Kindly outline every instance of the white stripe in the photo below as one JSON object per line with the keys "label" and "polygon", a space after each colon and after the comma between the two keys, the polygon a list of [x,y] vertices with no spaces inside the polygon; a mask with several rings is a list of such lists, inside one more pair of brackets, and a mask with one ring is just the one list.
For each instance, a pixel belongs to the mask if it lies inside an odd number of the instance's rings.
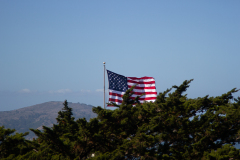
{"label": "white stripe", "polygon": [[157,92],[156,89],[133,89],[133,92],[143,93],[148,92]]}
{"label": "white stripe", "polygon": [[[146,94],[148,95],[143,95],[139,98],[155,97],[157,97],[157,95],[155,94]],[[119,96],[109,95],[109,98],[122,100],[122,97]],[[135,97],[140,96],[140,95],[133,94],[131,97]]]}
{"label": "white stripe", "polygon": [[118,91],[109,89],[109,94],[110,92],[119,94],[124,95],[126,93],[124,92]]}
{"label": "white stripe", "polygon": [[[148,95],[142,95],[140,98],[155,97],[157,97],[157,95],[155,94],[146,94]],[[136,97],[141,95],[136,95],[134,94],[130,97]]]}
{"label": "white stripe", "polygon": [[130,77],[127,77],[128,80],[130,80],[138,82],[149,82],[154,81],[155,84],[155,79],[154,78],[148,79],[134,79]]}
{"label": "white stripe", "polygon": [[[118,104],[116,105],[121,105],[123,103],[117,102],[112,102],[114,103]],[[111,102],[113,101],[109,101]]]}
{"label": "white stripe", "polygon": [[122,100],[122,97],[109,95],[109,98],[114,99]]}
{"label": "white stripe", "polygon": [[151,87],[155,86],[155,82],[154,84],[143,84],[131,83],[129,82],[126,84],[131,86],[135,85],[139,87]]}
{"label": "white stripe", "polygon": [[[139,100],[140,103],[149,102],[155,102],[155,100]],[[119,105],[123,103],[117,102],[113,102]]]}
{"label": "white stripe", "polygon": [[140,103],[149,102],[155,102],[155,100],[139,100]]}
{"label": "white stripe", "polygon": [[[140,96],[140,98],[146,98],[153,97],[157,97],[157,95],[156,94],[152,94],[142,95],[143,96],[134,94],[130,97],[135,97]],[[122,100],[122,97],[118,96],[109,95],[109,98],[114,99]]]}
{"label": "white stripe", "polygon": [[[133,92],[141,93],[150,92],[157,92],[156,89],[133,89]],[[124,92],[114,90],[110,90],[109,88],[109,92],[115,93],[123,95],[126,93]]]}

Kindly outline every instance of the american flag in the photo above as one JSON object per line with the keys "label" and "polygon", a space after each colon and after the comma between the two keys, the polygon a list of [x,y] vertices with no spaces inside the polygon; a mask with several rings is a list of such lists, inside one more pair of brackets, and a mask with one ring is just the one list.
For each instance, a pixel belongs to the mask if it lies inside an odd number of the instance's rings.
{"label": "american flag", "polygon": [[136,85],[134,89],[133,90],[133,95],[130,97],[133,99],[137,96],[139,96],[143,94],[146,94],[139,98],[140,103],[142,103],[145,101],[150,102],[150,101],[154,102],[156,100],[157,94],[156,88],[155,85],[155,79],[152,77],[143,77],[139,78],[133,77],[126,77],[122,75],[117,74],[108,70],[107,70],[109,86],[109,103],[113,102],[119,105],[122,103],[122,97],[126,91],[126,90],[130,89],[133,85]]}

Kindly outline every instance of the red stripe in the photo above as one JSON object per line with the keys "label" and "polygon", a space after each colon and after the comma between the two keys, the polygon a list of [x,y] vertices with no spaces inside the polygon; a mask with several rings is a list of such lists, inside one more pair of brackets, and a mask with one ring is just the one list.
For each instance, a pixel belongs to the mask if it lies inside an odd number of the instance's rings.
{"label": "red stripe", "polygon": [[[156,87],[155,86],[151,87],[143,87],[135,86],[134,89],[156,89]],[[133,86],[129,85],[128,84],[128,88],[131,88]]]}
{"label": "red stripe", "polygon": [[123,95],[111,92],[109,92],[109,95],[115,96],[122,97]]}
{"label": "red stripe", "polygon": [[109,98],[109,102],[117,102],[122,103],[122,100]]}
{"label": "red stripe", "polygon": [[[158,95],[157,94],[157,92],[132,92],[136,95],[141,95],[145,93],[145,95],[152,94]],[[109,92],[109,95],[120,97],[124,96],[123,95],[115,93]]]}
{"label": "red stripe", "polygon": [[158,95],[157,94],[157,92],[134,92],[135,95],[141,95],[145,93],[145,95],[152,94]]}
{"label": "red stripe", "polygon": [[[139,100],[147,101],[148,100],[154,100],[157,98],[155,97],[149,97],[145,98],[139,98]],[[109,102],[115,102],[122,103],[122,100],[109,98]],[[130,99],[135,99],[135,97],[130,97]]]}
{"label": "red stripe", "polygon": [[[144,101],[149,100],[156,100],[156,97],[148,97],[144,98],[139,98],[139,100],[146,100]],[[135,97],[130,97],[130,99],[135,99]]]}
{"label": "red stripe", "polygon": [[126,77],[129,79],[141,80],[142,79],[155,79],[152,77],[148,77],[147,76],[139,78],[135,77]]}
{"label": "red stripe", "polygon": [[128,83],[132,83],[143,84],[155,84],[155,81],[145,82],[140,82],[131,80],[127,80]]}
{"label": "red stripe", "polygon": [[111,105],[107,105],[107,107],[116,107],[112,105]]}

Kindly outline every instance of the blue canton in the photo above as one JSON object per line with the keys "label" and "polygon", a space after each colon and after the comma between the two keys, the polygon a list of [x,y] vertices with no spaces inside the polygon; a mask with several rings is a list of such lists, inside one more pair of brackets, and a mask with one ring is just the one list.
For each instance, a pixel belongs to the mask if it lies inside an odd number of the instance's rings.
{"label": "blue canton", "polygon": [[109,83],[109,89],[120,91],[125,92],[128,88],[127,81],[127,77],[117,74],[108,70],[107,71]]}

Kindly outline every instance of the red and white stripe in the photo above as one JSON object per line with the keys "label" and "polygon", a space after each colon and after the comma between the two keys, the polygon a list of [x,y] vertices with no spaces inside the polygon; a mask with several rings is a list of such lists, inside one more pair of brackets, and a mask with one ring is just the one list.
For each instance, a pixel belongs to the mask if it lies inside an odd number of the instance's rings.
{"label": "red and white stripe", "polygon": [[[134,89],[133,90],[134,94],[130,97],[133,99],[138,96],[145,94],[139,98],[140,103],[149,102],[153,102],[156,100],[157,94],[155,83],[155,79],[152,77],[143,77],[139,78],[133,77],[127,77],[127,79],[128,89],[129,89],[134,85],[136,85]],[[118,91],[109,89],[109,102],[113,102],[119,105],[122,103],[122,96],[123,96],[125,92]]]}

